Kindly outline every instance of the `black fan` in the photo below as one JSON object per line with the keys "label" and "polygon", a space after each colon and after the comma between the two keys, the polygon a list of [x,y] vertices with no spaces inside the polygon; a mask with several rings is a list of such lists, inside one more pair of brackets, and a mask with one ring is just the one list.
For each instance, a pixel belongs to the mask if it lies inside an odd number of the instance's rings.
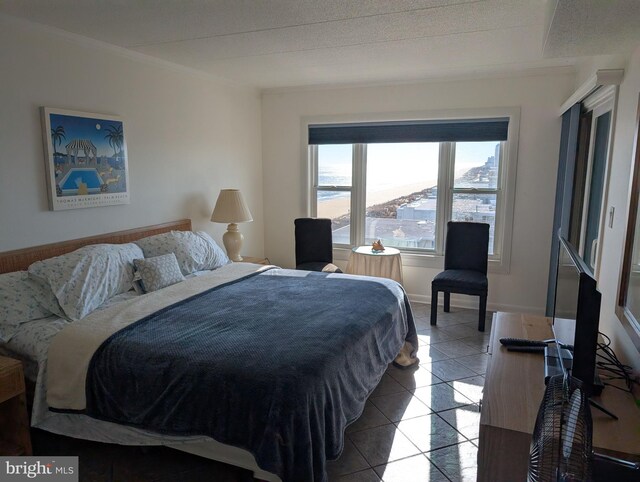
{"label": "black fan", "polygon": [[531,447],[528,477],[528,482],[560,482],[591,481],[593,461],[592,442],[592,421],[588,398],[582,389],[581,381],[566,374],[550,377],[536,421]]}

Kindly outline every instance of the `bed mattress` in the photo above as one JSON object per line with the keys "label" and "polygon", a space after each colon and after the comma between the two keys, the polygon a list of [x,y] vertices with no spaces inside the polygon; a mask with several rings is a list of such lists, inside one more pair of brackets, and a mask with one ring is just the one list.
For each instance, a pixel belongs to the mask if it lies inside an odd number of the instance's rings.
{"label": "bed mattress", "polygon": [[[154,295],[160,304],[151,303],[152,295],[139,299],[131,292],[115,298],[95,314],[72,324],[54,317],[23,324],[3,350],[25,361],[26,376],[36,383],[32,426],[78,438],[132,445],[201,443],[212,438],[250,451],[264,470],[277,474],[284,480],[326,480],[325,461],[341,455],[344,428],[361,414],[366,398],[407,340],[418,346],[409,304],[400,285],[385,279],[273,269],[262,273],[249,273],[266,268],[237,263],[206,274],[202,280],[178,283],[188,288],[176,287]],[[162,357],[151,364],[152,369],[134,372],[117,361],[131,346],[142,347],[149,336],[157,338],[154,328],[165,337],[160,342],[174,347],[186,334],[172,332],[172,318],[153,318],[158,311],[177,310],[184,319],[192,309],[205,313],[207,304],[184,304],[185,298],[196,298],[192,286],[204,286],[211,299],[206,301],[228,316],[211,317],[188,329],[203,332],[205,326],[216,326],[203,346],[218,346],[230,342],[217,332],[231,333],[233,328],[244,324],[249,333],[259,333],[257,346],[249,336],[226,351],[214,350],[212,361],[220,357],[229,363],[217,363],[221,370],[187,373],[190,364],[202,366],[207,360],[187,357],[195,339],[182,346],[183,353],[172,356],[184,363],[167,363],[164,368],[174,368],[165,380],[170,385],[179,378],[217,388],[207,391],[209,398],[196,401],[197,390],[188,391],[188,383],[170,393],[163,406],[156,405],[156,418],[140,419],[141,406],[134,405],[127,416],[126,403],[139,399],[138,394],[128,400],[126,395],[139,380],[153,387],[153,367]],[[223,405],[237,394],[229,374],[245,376],[242,396],[224,410],[206,410]],[[132,366],[144,367],[145,361],[153,359],[154,343],[134,354]],[[70,379],[75,383],[75,394],[66,400]],[[214,421],[226,423],[201,424],[205,412]],[[135,334],[119,346],[114,340],[123,338],[123,333]],[[184,404],[175,394],[185,392],[191,396]],[[252,362],[240,372],[233,368],[243,364],[243,358]],[[58,409],[76,413],[55,413],[49,410],[50,404]],[[191,423],[176,429],[176,418]],[[136,379],[134,385],[122,386],[123,380]],[[246,288],[245,304],[236,306]],[[245,344],[249,351],[233,358]],[[47,396],[47,379],[55,390]],[[208,278],[219,278],[211,289]],[[199,407],[194,417],[189,414],[191,407]],[[248,402],[269,400],[266,406]],[[110,411],[114,406],[125,407],[121,412]],[[59,353],[74,355],[65,357],[61,365]],[[86,371],[72,374],[79,365]],[[258,385],[248,383],[254,374]],[[266,396],[251,397],[256,390]],[[84,353],[84,362],[73,356]],[[274,355],[265,360],[271,346]],[[150,397],[163,401],[155,392]],[[93,358],[99,352],[109,356]],[[237,408],[243,413],[236,413],[228,407]],[[86,405],[85,388],[90,397]],[[110,322],[114,329],[104,328]],[[164,419],[168,425],[157,424]]]}

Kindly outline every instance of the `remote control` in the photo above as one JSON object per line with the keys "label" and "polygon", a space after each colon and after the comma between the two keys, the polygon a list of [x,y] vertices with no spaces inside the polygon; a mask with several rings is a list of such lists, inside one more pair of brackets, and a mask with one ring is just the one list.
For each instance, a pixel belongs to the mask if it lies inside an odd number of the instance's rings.
{"label": "remote control", "polygon": [[513,338],[501,338],[500,343],[508,347],[518,346],[521,347],[543,347],[547,346],[547,343],[543,341],[539,341],[523,339]]}
{"label": "remote control", "polygon": [[545,347],[543,346],[521,346],[507,345],[507,350],[513,352],[539,353],[544,354]]}

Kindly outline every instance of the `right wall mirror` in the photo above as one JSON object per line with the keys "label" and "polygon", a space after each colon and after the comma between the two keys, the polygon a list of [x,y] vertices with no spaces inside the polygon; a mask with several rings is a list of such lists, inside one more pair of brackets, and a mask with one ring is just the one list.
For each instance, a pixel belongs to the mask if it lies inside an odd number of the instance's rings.
{"label": "right wall mirror", "polygon": [[639,113],[634,144],[634,162],[632,168],[632,175],[630,195],[629,212],[623,262],[622,273],[618,297],[618,305],[616,309],[616,313],[629,333],[636,347],[640,350],[640,218],[638,207],[640,183],[640,150],[638,143],[640,136],[640,102],[639,104]]}

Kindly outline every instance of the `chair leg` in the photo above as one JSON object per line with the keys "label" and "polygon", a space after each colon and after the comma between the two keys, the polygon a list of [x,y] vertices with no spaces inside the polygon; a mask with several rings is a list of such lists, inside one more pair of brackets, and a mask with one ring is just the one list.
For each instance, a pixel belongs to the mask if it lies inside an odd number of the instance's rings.
{"label": "chair leg", "polygon": [[487,299],[487,294],[485,294],[480,296],[479,307],[479,315],[478,330],[482,332],[486,331],[485,330],[486,309]]}
{"label": "chair leg", "polygon": [[444,312],[450,312],[450,292],[445,291],[444,294]]}
{"label": "chair leg", "polygon": [[436,325],[437,321],[437,316],[438,294],[438,290],[433,288],[432,287],[431,306],[431,311],[430,324],[432,325]]}

